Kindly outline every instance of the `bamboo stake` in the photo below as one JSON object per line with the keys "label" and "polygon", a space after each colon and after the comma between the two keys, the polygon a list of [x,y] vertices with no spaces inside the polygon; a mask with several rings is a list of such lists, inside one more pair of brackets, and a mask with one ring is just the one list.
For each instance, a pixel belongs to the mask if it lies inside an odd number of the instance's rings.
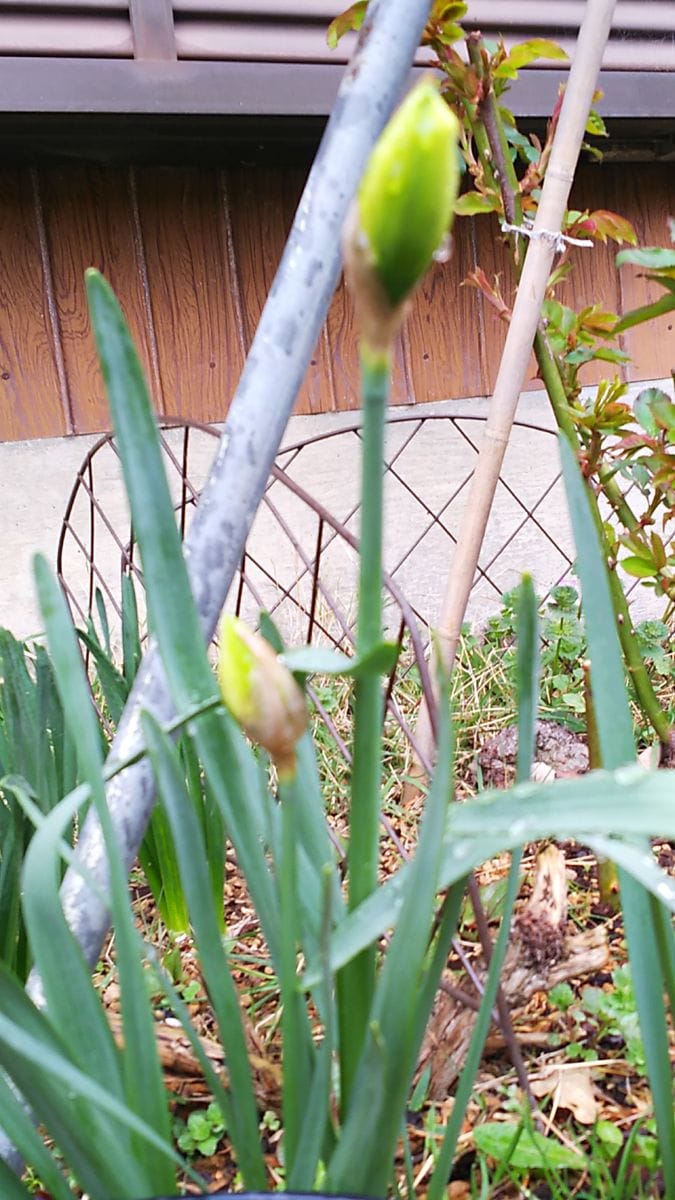
{"label": "bamboo stake", "polygon": [[[436,653],[448,672],[452,667],[493,500],[539,322],[541,308],[556,248],[604,50],[611,26],[615,0],[588,0],[579,35],[540,201],[525,260],[476,467],[440,613]],[[433,753],[433,735],[428,710],[422,701],[415,735],[423,757]]]}

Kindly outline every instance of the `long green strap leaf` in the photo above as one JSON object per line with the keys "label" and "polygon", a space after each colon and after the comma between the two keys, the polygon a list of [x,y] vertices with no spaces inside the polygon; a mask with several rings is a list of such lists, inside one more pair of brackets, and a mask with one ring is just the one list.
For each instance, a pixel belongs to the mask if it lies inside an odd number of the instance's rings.
{"label": "long green strap leaf", "polygon": [[[51,1193],[53,1200],[72,1200],[72,1193],[40,1134],[36,1131],[33,1121],[16,1095],[10,1088],[5,1079],[0,1074],[0,1126],[21,1155],[24,1161],[30,1163],[31,1167]],[[17,1183],[16,1177],[5,1164],[4,1160],[0,1160],[11,1178]],[[5,1191],[5,1178],[0,1192],[3,1196],[12,1194]]]}
{"label": "long green strap leaf", "polygon": [[[568,441],[562,434],[559,440],[562,465],[578,557],[577,566],[582,587],[582,601],[591,665],[595,712],[603,764],[611,768],[634,759],[635,749],[628,701],[607,573],[581,473]],[[661,930],[655,927],[649,893],[622,868],[619,873],[623,916],[634,988],[663,1159],[667,1193],[675,1195],[675,1122],[667,1024],[663,998]],[[646,852],[648,848],[644,836],[642,843]],[[643,834],[661,830],[642,830]]]}
{"label": "long green strap leaf", "polygon": [[348,1190],[371,1195],[385,1195],[399,1130],[423,1031],[419,1020],[418,1001],[426,980],[426,967],[442,858],[442,838],[453,787],[452,772],[453,754],[447,679],[443,683],[439,705],[439,723],[436,767],[425,806],[416,852],[408,871],[399,919],[377,981],[366,1038],[355,1076],[351,1101],[339,1142],[327,1173],[329,1187],[337,1192]]}
{"label": "long green strap leaf", "polygon": [[[170,1139],[169,1114],[144,972],[138,951],[136,930],[128,894],[127,880],[105,798],[101,735],[76,637],[63,593],[45,560],[38,556],[34,563],[35,576],[59,693],[77,747],[82,776],[89,782],[106,843],[120,980],[124,1046],[122,1058],[125,1096],[134,1111],[166,1140]],[[40,954],[35,950],[50,1013],[60,1026],[70,1018],[61,1015],[64,1002],[58,997],[63,977],[63,962],[55,958],[55,946],[49,949],[50,925],[41,930],[38,918],[31,924],[31,937],[40,941]],[[165,1154],[157,1155],[151,1147],[143,1147],[157,1187],[170,1191],[175,1185],[175,1176]],[[91,1029],[98,1027],[98,1037],[83,1046],[88,1058],[87,1069],[100,1078],[99,1050],[106,1048],[100,1020],[94,1017],[94,1006],[101,1003],[95,995],[89,1004]],[[75,938],[60,920],[59,950],[74,963],[80,960],[77,994],[84,994],[85,965]],[[60,829],[50,847],[45,824],[34,839],[46,859],[56,862]],[[41,893],[40,879],[36,870],[31,889],[26,889],[26,903]],[[73,998],[70,1013],[77,1011],[77,1001]]]}
{"label": "long green strap leaf", "polygon": [[115,296],[107,281],[94,269],[86,273],[87,294],[92,323],[135,531],[143,563],[150,625],[162,648],[163,663],[177,704],[182,708],[216,693],[215,681],[205,656],[203,639],[184,563],[180,538],[157,437],[157,431],[146,383],[137,353]]}
{"label": "long green strap leaf", "polygon": [[[174,705],[179,712],[218,697],[216,682],[208,660],[186,569],[151,406],[148,390],[133,342],[112,289],[98,271],[87,272],[87,294],[137,541],[141,552],[150,621],[158,645]],[[247,797],[253,777],[252,756],[232,722],[221,712],[206,715],[194,725],[193,733],[197,749],[246,878],[273,958],[278,955],[277,899],[259,833],[248,809]]]}
{"label": "long green strap leaf", "polygon": [[[11,1072],[36,1113],[54,1130],[54,1135],[83,1186],[100,1200],[112,1194],[131,1200],[155,1190],[157,1183],[147,1155],[120,1155],[119,1138],[123,1130],[131,1133],[145,1149],[169,1159],[185,1169],[185,1165],[172,1146],[88,1074],[75,1067],[51,1033],[45,1020],[37,1010],[17,1012],[15,1017],[8,1016],[7,998],[8,978],[2,978],[2,1010],[0,1014],[0,1053],[3,1062],[11,1064]],[[97,1156],[88,1144],[92,1137],[100,1140]],[[88,1120],[85,1114],[101,1114],[95,1121]],[[64,1096],[69,1097],[69,1105],[64,1105]],[[124,1170],[120,1171],[120,1161],[124,1162]]]}
{"label": "long green strap leaf", "polygon": [[199,950],[201,967],[226,1053],[233,1101],[229,1101],[226,1114],[228,1127],[237,1155],[238,1163],[247,1187],[264,1191],[266,1187],[266,1172],[259,1141],[257,1112],[239,1003],[223,947],[206,868],[206,852],[202,832],[186,791],[176,752],[159,726],[148,713],[142,715],[143,728],[160,795],[171,829],[178,857],[182,881]]}

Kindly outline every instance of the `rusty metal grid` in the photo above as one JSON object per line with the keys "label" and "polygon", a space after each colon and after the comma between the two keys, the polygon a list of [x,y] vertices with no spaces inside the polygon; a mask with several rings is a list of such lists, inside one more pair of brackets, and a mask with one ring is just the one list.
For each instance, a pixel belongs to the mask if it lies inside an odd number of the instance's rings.
{"label": "rusty metal grid", "polygon": [[[237,611],[251,615],[252,606],[266,607],[272,616],[288,618],[289,609],[304,620],[293,631],[297,640],[310,641],[318,633],[339,646],[350,640],[354,621],[348,605],[353,591],[338,600],[332,593],[341,580],[340,564],[330,564],[330,549],[339,543],[355,552],[358,516],[357,484],[360,429],[355,422],[288,445],[279,453],[233,589]],[[429,630],[436,617],[440,593],[422,585],[426,578],[418,563],[431,558],[432,544],[445,574],[449,565],[477,453],[482,417],[461,412],[456,414],[393,417],[388,423],[385,465],[385,498],[388,524],[400,525],[394,547],[385,548],[386,586],[399,606],[406,601],[422,630]],[[97,440],[80,467],[64,514],[57,552],[57,571],[75,619],[82,622],[93,612],[96,587],[118,619],[121,614],[121,574],[127,571],[143,583],[128,515],[121,509],[113,477],[118,457],[112,433]],[[507,461],[501,475],[491,523],[496,523],[496,535],[487,537],[474,586],[496,603],[509,583],[525,569],[537,571],[541,564],[518,560],[523,531],[536,535],[536,546],[551,553],[552,565],[539,584],[542,595],[571,572],[573,556],[565,519],[552,523],[546,504],[559,511],[553,495],[560,482],[554,431],[537,423],[520,421],[514,424],[514,435],[524,432],[533,443],[527,479],[514,476]],[[204,477],[193,465],[196,441],[210,440],[220,435],[214,426],[173,421],[162,426],[160,437],[181,536],[188,526]],[[323,500],[316,498],[316,450],[337,470],[333,491],[326,497],[325,477],[318,480]],[[332,629],[319,615],[319,598],[334,620]],[[303,525],[303,542],[295,535],[299,524]],[[437,555],[440,545],[447,544],[444,555]],[[418,446],[426,436],[427,448]],[[290,552],[281,556],[280,545]]]}
{"label": "rusty metal grid", "polygon": [[[356,422],[288,445],[278,455],[227,606],[254,625],[262,608],[268,611],[290,643],[319,642],[349,651],[354,642],[354,599],[357,571],[360,428]],[[399,529],[395,544],[385,548],[385,614],[387,633],[407,649],[387,684],[387,708],[414,750],[416,740],[397,703],[397,682],[416,664],[425,693],[431,695],[426,652],[439,601],[441,577],[445,579],[478,450],[477,440],[483,418],[461,412],[451,415],[393,416],[388,423],[385,475],[388,526]],[[122,502],[121,471],[112,433],[97,440],[80,467],[64,514],[57,552],[57,572],[77,624],[96,618],[96,591],[100,592],[113,625],[121,620],[121,579],[126,572],[134,578],[142,601],[142,572],[126,507]],[[535,439],[537,469],[534,487],[510,476],[507,457],[495,504],[496,538],[488,535],[474,585],[479,617],[496,608],[502,594],[532,562],[515,560],[535,537],[541,558],[550,557],[540,594],[569,577],[573,558],[567,533],[563,542],[544,507],[560,484],[554,433],[533,422],[516,422],[514,435]],[[189,525],[219,431],[210,425],[179,422],[165,424],[159,434],[181,537]],[[312,697],[342,756],[349,762],[349,751],[317,693]]]}

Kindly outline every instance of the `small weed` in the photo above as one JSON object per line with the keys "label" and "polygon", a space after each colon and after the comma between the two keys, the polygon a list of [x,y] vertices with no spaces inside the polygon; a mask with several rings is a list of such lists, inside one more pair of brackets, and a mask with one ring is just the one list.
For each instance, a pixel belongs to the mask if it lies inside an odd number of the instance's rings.
{"label": "small weed", "polygon": [[[513,677],[515,662],[516,591],[508,591],[502,597],[500,611],[489,618],[481,632],[474,631],[466,624],[462,630],[452,682],[452,698],[458,747],[458,775],[473,760],[478,746],[515,720]],[[587,650],[578,592],[574,586],[563,584],[552,589],[547,598],[540,603],[541,650],[540,717],[557,721],[576,731],[585,728],[585,709],[583,664]],[[642,656],[653,672],[661,703],[675,712],[675,664],[669,628],[662,620],[645,620],[635,627]],[[636,733],[642,735],[644,722],[635,709]]]}
{"label": "small weed", "polygon": [[617,1041],[623,1042],[626,1061],[643,1075],[647,1072],[637,1010],[629,967],[623,966],[615,969],[612,974],[613,989],[609,991],[595,987],[586,987],[582,992],[581,1005],[586,1017],[597,1023],[597,1037],[600,1042]]}
{"label": "small weed", "polygon": [[225,1125],[220,1107],[213,1101],[204,1111],[192,1111],[185,1122],[179,1119],[174,1122],[173,1131],[179,1149],[186,1155],[208,1158],[214,1154],[225,1131]]}
{"label": "small weed", "polygon": [[644,1052],[629,967],[621,966],[612,971],[612,988],[607,990],[599,987],[585,987],[578,999],[569,984],[563,983],[553,988],[548,996],[550,1004],[565,1014],[573,1040],[566,1046],[569,1058],[592,1060],[598,1057],[598,1045],[608,1049],[619,1049],[626,1061],[641,1075],[647,1074]]}
{"label": "small weed", "polygon": [[651,1200],[659,1194],[659,1150],[652,1123],[636,1124],[626,1138],[618,1126],[609,1121],[600,1120],[582,1136],[567,1130],[564,1143],[551,1134],[545,1136],[532,1128],[530,1115],[526,1115],[518,1122],[493,1121],[477,1126],[472,1134],[477,1156],[472,1167],[470,1184],[472,1200],[491,1200],[498,1197],[532,1198],[546,1196],[548,1200],[566,1200],[572,1195],[579,1200]]}

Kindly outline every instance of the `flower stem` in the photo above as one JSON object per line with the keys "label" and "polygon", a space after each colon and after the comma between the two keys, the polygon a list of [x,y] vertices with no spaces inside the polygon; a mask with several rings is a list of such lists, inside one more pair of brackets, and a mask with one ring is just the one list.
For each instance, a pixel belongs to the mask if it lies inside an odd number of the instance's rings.
{"label": "flower stem", "polygon": [[[366,654],[381,640],[382,610],[381,584],[382,572],[382,481],[384,446],[384,417],[390,377],[390,357],[389,352],[374,354],[365,346],[361,348],[361,368],[363,427],[360,556],[357,651],[360,656]],[[374,891],[377,884],[381,779],[383,696],[379,674],[368,674],[356,680],[354,694],[354,734],[349,847],[347,856],[349,909],[354,909]],[[338,978],[342,1111],[346,1113],[357,1065],[366,1034],[375,982],[375,947],[365,950],[343,969]]]}
{"label": "flower stem", "polygon": [[282,1004],[283,1071],[282,1086],[285,1161],[288,1174],[292,1173],[301,1133],[303,1114],[302,1099],[308,1095],[311,1073],[311,1062],[309,1048],[311,1041],[302,995],[299,989],[297,974],[297,949],[299,937],[297,840],[297,774],[280,781],[281,821],[281,850],[279,868],[279,894],[282,934],[280,987]]}

